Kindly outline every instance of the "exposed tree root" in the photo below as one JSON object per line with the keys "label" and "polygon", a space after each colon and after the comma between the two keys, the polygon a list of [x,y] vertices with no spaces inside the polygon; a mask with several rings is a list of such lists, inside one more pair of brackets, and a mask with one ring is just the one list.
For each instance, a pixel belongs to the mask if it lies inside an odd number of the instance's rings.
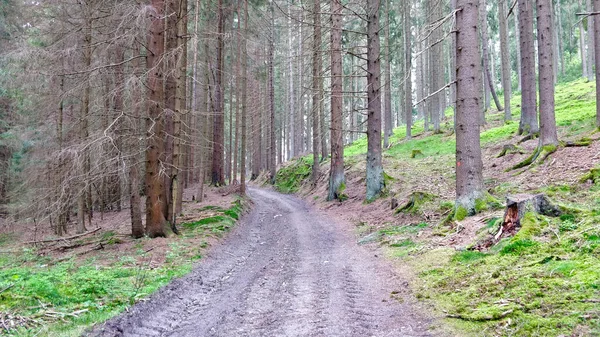
{"label": "exposed tree root", "polygon": [[524,153],[522,149],[519,146],[511,144],[507,144],[506,146],[505,144],[502,150],[496,157],[496,158],[500,158],[506,155],[506,154],[517,153],[522,154]]}
{"label": "exposed tree root", "polygon": [[537,133],[532,133],[527,135],[518,141],[517,144],[521,144],[527,141],[534,139],[535,139],[540,135]]}
{"label": "exposed tree root", "polygon": [[530,156],[524,160],[510,168],[505,171],[507,172],[518,169],[528,166],[535,166],[540,165],[553,153],[557,151],[557,146],[553,145],[547,145],[543,146],[538,146],[531,156]]}
{"label": "exposed tree root", "polygon": [[592,142],[592,139],[585,137],[582,138],[576,141],[570,141],[562,142],[561,145],[565,147],[585,147],[589,146]]}

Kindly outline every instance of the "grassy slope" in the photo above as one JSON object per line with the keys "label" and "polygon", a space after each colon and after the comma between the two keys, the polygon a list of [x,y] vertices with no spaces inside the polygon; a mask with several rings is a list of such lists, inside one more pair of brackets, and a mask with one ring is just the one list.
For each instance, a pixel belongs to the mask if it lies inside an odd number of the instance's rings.
{"label": "grassy slope", "polygon": [[[556,202],[572,206],[570,213],[558,218],[539,217],[532,219],[516,237],[505,239],[487,252],[457,251],[452,243],[453,236],[459,237],[460,227],[441,225],[441,220],[453,203],[455,141],[449,123],[444,124],[444,133],[437,135],[424,134],[422,122],[413,129],[414,140],[405,141],[405,128],[397,129],[391,141],[392,146],[384,152],[384,164],[386,172],[397,179],[389,186],[391,196],[417,190],[428,192],[434,196],[409,211],[422,220],[405,222],[400,218],[391,221],[397,226],[379,230],[376,237],[391,256],[410,266],[415,274],[412,286],[417,296],[435,307],[444,316],[454,335],[491,336],[517,336],[600,335],[600,230],[600,186],[585,184],[569,186],[563,182],[527,189],[519,179],[486,176],[487,186],[499,200],[509,193],[544,192]],[[595,85],[582,80],[558,85],[556,95],[556,118],[561,139],[573,140],[594,133],[595,103]],[[488,115],[488,125],[481,135],[482,147],[489,152],[507,143],[516,143],[520,96],[512,100],[513,123],[502,123],[502,114]],[[302,159],[280,171],[287,192],[297,191],[310,172],[310,160]],[[345,152],[348,172],[363,170],[367,144],[364,138],[346,147]],[[493,231],[501,211],[488,210],[480,226],[467,239],[473,242],[477,237]],[[360,224],[358,228],[362,236],[371,231],[373,227]],[[411,159],[412,150],[420,150],[424,157]],[[535,175],[538,168],[532,168],[523,174]],[[574,158],[581,161],[589,158]]]}
{"label": "grassy slope", "polygon": [[[232,227],[242,212],[241,202],[237,201],[227,210],[209,206],[210,211],[219,215],[189,223],[181,224],[182,235],[169,239],[169,247],[164,263],[144,262],[147,252],[144,248],[145,243],[150,243],[151,239],[145,238],[136,241],[136,254],[122,256],[112,261],[101,259],[71,260],[55,263],[51,259],[38,255],[35,249],[24,248],[18,253],[0,253],[0,289],[5,289],[0,295],[0,312],[11,316],[3,319],[7,322],[11,318],[24,326],[11,331],[7,336],[79,336],[86,327],[105,320],[123,311],[126,307],[147,296],[176,278],[182,276],[191,271],[194,262],[202,257],[202,253],[209,244],[204,240],[199,246],[188,243],[187,238],[207,238],[211,236],[220,236]],[[5,235],[0,238],[0,248],[10,242],[10,236]],[[114,233],[105,232],[109,242]],[[115,237],[112,244],[118,244],[118,238]],[[0,326],[0,335],[6,332]]]}

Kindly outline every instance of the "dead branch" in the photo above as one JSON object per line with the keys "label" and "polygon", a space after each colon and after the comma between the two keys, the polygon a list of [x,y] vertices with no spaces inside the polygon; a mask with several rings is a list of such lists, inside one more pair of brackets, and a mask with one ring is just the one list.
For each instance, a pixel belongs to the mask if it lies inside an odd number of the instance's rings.
{"label": "dead branch", "polygon": [[416,106],[423,102],[439,93],[452,85],[456,83],[456,81],[451,81],[453,82],[448,83],[444,86],[435,92],[431,94],[419,101],[415,103],[413,103],[413,106]]}
{"label": "dead branch", "polygon": [[54,242],[71,240],[77,238],[91,234],[96,232],[100,230],[101,228],[99,227],[95,229],[94,230],[64,238],[51,239],[36,241],[30,241],[23,243],[26,244],[30,244],[47,243]]}

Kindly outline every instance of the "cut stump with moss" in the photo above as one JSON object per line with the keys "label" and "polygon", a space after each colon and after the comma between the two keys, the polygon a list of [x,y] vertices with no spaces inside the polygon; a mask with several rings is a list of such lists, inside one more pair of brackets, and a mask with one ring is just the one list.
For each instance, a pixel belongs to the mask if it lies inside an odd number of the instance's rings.
{"label": "cut stump with moss", "polygon": [[424,157],[424,155],[422,151],[418,149],[413,149],[411,153],[410,158],[413,158]]}
{"label": "cut stump with moss", "polygon": [[561,210],[557,206],[553,205],[547,197],[543,194],[537,194],[533,195],[527,194],[520,194],[507,197],[507,203],[504,215],[503,223],[499,231],[495,236],[495,242],[504,236],[511,236],[517,233],[521,226],[521,222],[527,213],[531,212],[547,216],[556,217],[562,214]]}
{"label": "cut stump with moss", "polygon": [[425,192],[420,191],[416,191],[411,193],[407,201],[400,207],[396,209],[395,214],[402,212],[413,213],[418,211],[419,207],[426,202],[434,200],[436,197],[435,195]]}
{"label": "cut stump with moss", "polygon": [[468,249],[485,250],[499,242],[502,238],[515,236],[523,229],[527,228],[526,231],[531,231],[531,226],[535,227],[538,222],[537,214],[553,217],[559,217],[562,213],[561,209],[553,204],[544,194],[519,194],[517,195],[507,196],[506,205],[504,216],[496,233],[491,233],[485,238],[478,240]]}

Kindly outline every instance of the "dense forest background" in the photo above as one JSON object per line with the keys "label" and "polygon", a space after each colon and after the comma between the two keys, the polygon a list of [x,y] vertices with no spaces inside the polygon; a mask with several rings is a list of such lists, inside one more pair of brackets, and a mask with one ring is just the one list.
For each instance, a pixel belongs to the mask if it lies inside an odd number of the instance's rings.
{"label": "dense forest background", "polygon": [[[52,226],[58,235],[67,231],[68,224],[77,222],[76,231],[82,233],[98,214],[131,205],[134,235],[164,235],[165,220],[175,224],[174,217],[180,209],[183,188],[200,182],[195,198],[202,200],[204,183],[220,185],[241,183],[243,194],[246,178],[254,179],[265,170],[273,180],[277,166],[299,155],[314,152],[313,178],[321,174],[318,163],[332,154],[331,198],[336,198],[343,183],[341,148],[367,133],[370,145],[367,173],[367,199],[373,199],[384,187],[379,138],[387,148],[392,129],[405,123],[410,139],[413,121],[424,120],[424,129],[437,133],[456,108],[456,15],[462,13],[454,1],[293,2],[164,1],[142,2],[96,1],[27,2],[4,0],[1,5],[1,73],[0,202],[3,214],[30,218]],[[482,126],[492,103],[510,119],[510,92],[524,92],[521,132],[538,134],[535,100],[536,48],[545,49],[534,37],[533,1],[482,1],[478,3],[468,2],[478,13],[478,30],[468,43],[479,48],[474,58],[479,64]],[[551,52],[553,82],[583,78],[594,79],[594,45],[593,16],[578,15],[592,10],[590,3],[554,0],[550,4],[550,35],[545,37]],[[146,196],[147,225],[142,227],[140,197]]]}

